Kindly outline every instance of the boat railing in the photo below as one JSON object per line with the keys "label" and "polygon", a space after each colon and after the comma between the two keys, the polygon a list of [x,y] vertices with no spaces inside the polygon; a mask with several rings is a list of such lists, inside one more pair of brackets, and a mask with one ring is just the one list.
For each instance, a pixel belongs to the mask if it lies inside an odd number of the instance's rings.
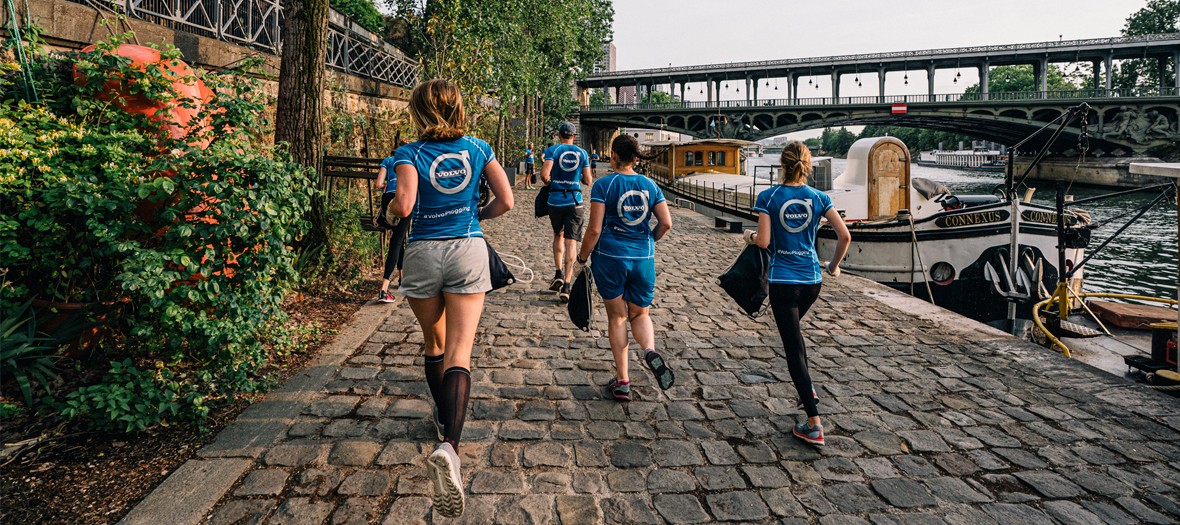
{"label": "boat railing", "polygon": [[[1076,299],[1082,304],[1086,311],[1107,336],[1113,336],[1110,332],[1085,304],[1084,300],[1088,298],[1109,298],[1126,299],[1167,304],[1172,307],[1177,307],[1178,301],[1173,299],[1134,295],[1130,294],[1106,293],[1081,293],[1072,291],[1068,287],[1064,287],[1064,301],[1067,306],[1071,298]],[[1032,315],[1034,325],[1046,338],[1050,350],[1057,348],[1061,350],[1066,358],[1071,358],[1071,352],[1067,345],[1057,337],[1053,333],[1041,320],[1041,313],[1050,303],[1057,304],[1060,312],[1062,298],[1056,292],[1053,296],[1034,305]],[[1070,311],[1066,305],[1065,312]]]}

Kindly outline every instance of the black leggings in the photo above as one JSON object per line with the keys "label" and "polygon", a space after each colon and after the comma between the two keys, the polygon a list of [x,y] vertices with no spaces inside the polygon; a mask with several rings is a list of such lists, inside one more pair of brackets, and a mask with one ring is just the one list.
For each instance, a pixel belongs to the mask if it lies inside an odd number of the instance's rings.
{"label": "black leggings", "polygon": [[[390,229],[392,234],[389,240],[389,246],[385,262],[383,278],[387,280],[392,279],[395,270],[402,267],[405,242],[412,221],[407,217],[401,219],[396,226]],[[382,195],[382,201],[379,213],[383,213],[394,195],[391,191]]]}
{"label": "black leggings", "polygon": [[817,404],[813,394],[813,388],[808,369],[805,345],[800,329],[800,322],[819,295],[821,284],[799,285],[770,283],[769,288],[769,300],[781,338],[784,344],[789,372],[808,418],[818,416]]}

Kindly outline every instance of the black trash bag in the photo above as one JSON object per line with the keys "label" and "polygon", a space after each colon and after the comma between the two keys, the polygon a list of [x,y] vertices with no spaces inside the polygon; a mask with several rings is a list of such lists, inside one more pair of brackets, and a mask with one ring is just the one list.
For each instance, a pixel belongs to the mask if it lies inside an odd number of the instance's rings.
{"label": "black trash bag", "polygon": [[593,304],[592,300],[593,280],[592,272],[588,267],[584,267],[575,280],[571,287],[569,301],[567,305],[567,310],[572,322],[583,331],[588,332],[593,318]]}
{"label": "black trash bag", "polygon": [[391,205],[397,192],[384,192],[382,196],[380,208],[377,210],[376,219],[377,226],[387,229],[394,229],[403,218],[395,216],[391,211]]}
{"label": "black trash bag", "polygon": [[514,276],[493,247],[485,238],[486,246],[487,244],[490,276],[493,291],[503,288],[517,281]]}
{"label": "black trash bag", "polygon": [[550,193],[550,189],[549,185],[542,185],[538,193],[534,203],[535,210],[535,217],[539,218],[547,216],[549,213],[547,201]]}
{"label": "black trash bag", "polygon": [[757,317],[765,312],[765,304],[769,291],[768,274],[770,263],[770,252],[755,245],[747,245],[729,268],[716,280],[730,297],[734,299],[743,312],[750,317]]}

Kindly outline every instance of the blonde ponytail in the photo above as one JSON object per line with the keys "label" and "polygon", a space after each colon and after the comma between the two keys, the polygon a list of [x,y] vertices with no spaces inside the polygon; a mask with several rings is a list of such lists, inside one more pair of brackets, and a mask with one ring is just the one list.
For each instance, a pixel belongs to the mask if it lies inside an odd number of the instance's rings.
{"label": "blonde ponytail", "polygon": [[795,140],[785,144],[780,157],[780,161],[782,169],[778,180],[778,184],[789,184],[806,183],[807,177],[811,171],[811,156],[810,149],[800,141]]}

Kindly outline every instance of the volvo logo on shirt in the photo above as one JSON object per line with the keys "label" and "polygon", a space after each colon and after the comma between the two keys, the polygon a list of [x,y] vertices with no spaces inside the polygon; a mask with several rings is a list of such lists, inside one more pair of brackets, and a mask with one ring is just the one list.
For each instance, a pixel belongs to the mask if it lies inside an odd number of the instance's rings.
{"label": "volvo logo on shirt", "polygon": [[558,158],[558,164],[563,171],[575,171],[580,162],[578,151],[565,151]]}
{"label": "volvo logo on shirt", "polygon": [[[457,153],[445,153],[436,157],[432,163],[428,175],[432,186],[442,194],[454,194],[460,192],[468,186],[471,180],[473,172],[470,161],[470,152],[465,150]],[[449,169],[440,169],[441,163],[451,159],[459,160],[463,166]],[[454,186],[452,181],[461,177],[463,179]],[[447,165],[453,166],[454,162]]]}
{"label": "volvo logo on shirt", "polygon": [[780,210],[780,222],[784,229],[791,233],[797,233],[806,229],[812,220],[813,216],[813,208],[811,199],[790,199],[784,203]]}
{"label": "volvo logo on shirt", "polygon": [[[647,191],[635,190],[631,190],[622,194],[619,199],[617,206],[617,213],[623,223],[629,226],[634,226],[640,224],[646,219],[649,208],[649,199]],[[632,197],[638,197],[640,203],[636,203]]]}

